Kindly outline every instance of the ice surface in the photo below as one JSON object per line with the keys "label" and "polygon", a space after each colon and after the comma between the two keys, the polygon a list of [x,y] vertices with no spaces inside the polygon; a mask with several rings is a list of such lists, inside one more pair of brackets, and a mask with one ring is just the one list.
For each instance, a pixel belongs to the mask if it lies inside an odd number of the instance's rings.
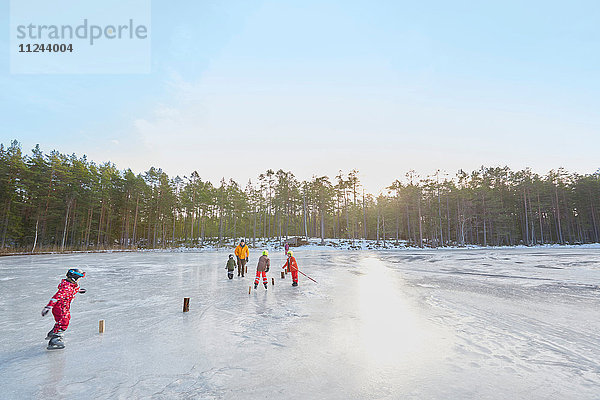
{"label": "ice surface", "polygon": [[[259,251],[252,251],[248,276],[227,280],[225,266],[228,252],[170,253],[120,253],[0,257],[0,399],[40,398],[99,399],[107,398],[284,399],[599,399],[600,393],[600,251],[596,249],[539,249],[355,251],[306,249],[295,249],[301,269],[319,282],[315,284],[300,275],[300,287],[291,287],[290,275],[281,280],[279,266],[284,263],[283,251],[273,251],[269,288],[249,291]],[[40,311],[54,293],[63,274],[72,266],[88,272],[82,284],[89,292],[77,296],[72,305],[72,322],[65,336],[66,349],[47,352],[44,337],[53,324],[52,316],[41,318]],[[190,313],[182,313],[183,297],[191,297]],[[106,333],[98,334],[98,320],[106,320]]]}

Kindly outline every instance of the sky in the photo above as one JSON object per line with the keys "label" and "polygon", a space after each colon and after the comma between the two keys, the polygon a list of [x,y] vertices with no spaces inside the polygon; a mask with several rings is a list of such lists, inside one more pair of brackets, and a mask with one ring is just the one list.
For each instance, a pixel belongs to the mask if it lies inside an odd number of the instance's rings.
{"label": "sky", "polygon": [[[39,143],[43,151],[83,155],[98,163],[109,161],[139,173],[158,166],[170,175],[189,176],[195,169],[204,180],[234,179],[243,185],[268,169],[292,171],[300,180],[356,169],[366,190],[376,194],[411,170],[424,177],[439,170],[452,176],[460,169],[470,171],[485,166],[529,167],[540,174],[561,167],[573,172],[592,173],[600,168],[600,23],[600,4],[596,1],[489,1],[311,1],[204,0],[171,2],[151,1],[151,69],[146,74],[11,74],[9,67],[9,38],[0,34],[0,144],[18,140],[26,152]],[[7,33],[10,15],[8,0],[0,0],[0,29]]]}

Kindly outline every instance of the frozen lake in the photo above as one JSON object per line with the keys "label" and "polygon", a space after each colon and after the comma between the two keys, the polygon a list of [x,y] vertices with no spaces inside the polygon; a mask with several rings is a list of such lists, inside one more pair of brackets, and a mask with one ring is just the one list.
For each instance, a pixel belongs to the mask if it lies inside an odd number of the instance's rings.
{"label": "frozen lake", "polygon": [[[290,275],[280,279],[283,251],[272,252],[268,291],[261,287],[248,294],[259,251],[251,251],[248,276],[227,280],[225,266],[228,252],[178,253],[122,253],[0,257],[0,399],[38,398],[101,399],[107,398],[274,399],[600,399],[600,249],[549,249],[378,251],[299,250],[295,252],[301,269],[320,283],[316,284],[301,276],[299,288],[292,288]],[[53,324],[52,315],[42,318],[40,314],[68,268],[79,267],[88,273],[81,283],[88,291],[73,300],[71,324],[65,336],[66,349],[47,352],[44,337]],[[182,313],[183,297],[191,297],[190,312]],[[98,334],[98,320],[106,320],[106,333]]]}

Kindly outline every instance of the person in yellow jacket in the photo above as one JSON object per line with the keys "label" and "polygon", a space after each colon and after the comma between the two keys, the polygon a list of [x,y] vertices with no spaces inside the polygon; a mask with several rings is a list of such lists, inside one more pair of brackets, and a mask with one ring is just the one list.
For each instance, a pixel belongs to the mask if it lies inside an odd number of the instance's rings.
{"label": "person in yellow jacket", "polygon": [[235,249],[234,253],[237,258],[238,274],[238,278],[240,275],[244,277],[246,263],[248,262],[249,252],[248,246],[246,245],[244,240],[242,239],[239,244]]}

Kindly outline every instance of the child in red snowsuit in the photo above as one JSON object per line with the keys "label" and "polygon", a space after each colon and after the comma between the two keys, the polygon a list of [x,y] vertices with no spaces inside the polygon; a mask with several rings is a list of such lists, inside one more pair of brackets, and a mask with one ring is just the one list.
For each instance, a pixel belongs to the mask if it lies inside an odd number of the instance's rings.
{"label": "child in red snowsuit", "polygon": [[288,269],[291,273],[293,282],[291,286],[298,286],[298,266],[296,260],[293,256],[293,252],[291,250],[286,254],[288,254],[288,258],[286,262],[282,268],[288,268]]}
{"label": "child in red snowsuit", "polygon": [[51,309],[55,320],[55,324],[53,328],[48,334],[46,339],[50,340],[48,348],[51,349],[65,348],[62,339],[62,335],[69,325],[70,319],[70,305],[76,293],[86,293],[85,289],[80,288],[77,282],[78,279],[84,277],[86,273],[76,269],[70,269],[67,273],[67,278],[62,280],[58,286],[58,290],[42,311],[42,316],[46,316]]}

